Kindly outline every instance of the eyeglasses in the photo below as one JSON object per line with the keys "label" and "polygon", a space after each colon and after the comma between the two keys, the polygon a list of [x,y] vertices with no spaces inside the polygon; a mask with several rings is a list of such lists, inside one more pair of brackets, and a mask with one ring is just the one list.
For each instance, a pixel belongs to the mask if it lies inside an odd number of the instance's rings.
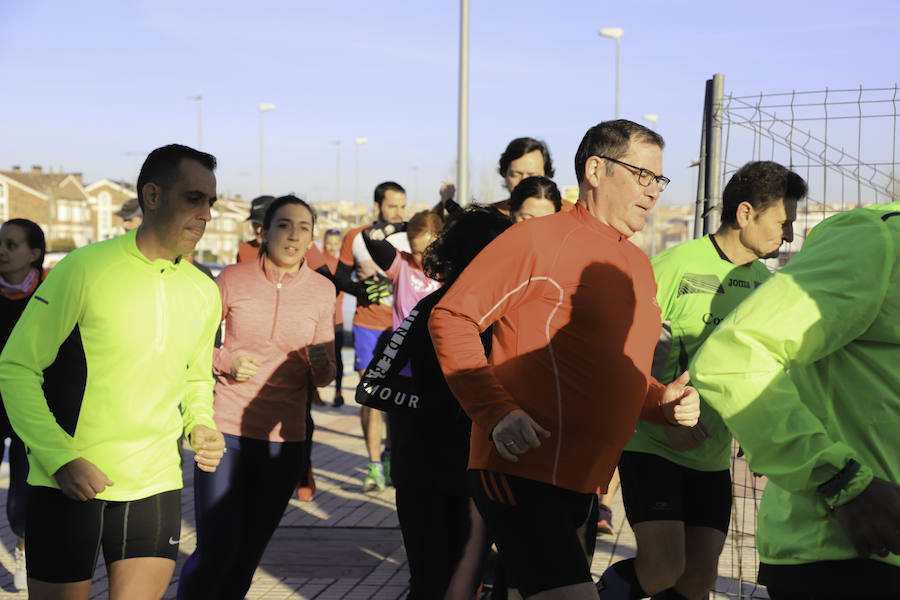
{"label": "eyeglasses", "polygon": [[645,187],[650,185],[651,181],[655,180],[657,184],[659,191],[662,192],[670,182],[670,179],[661,175],[657,175],[650,170],[626,163],[622,161],[606,156],[598,156],[598,158],[608,160],[630,169],[635,169],[639,184]]}
{"label": "eyeglasses", "polygon": [[339,236],[341,235],[341,231],[337,229],[327,229],[324,234],[325,236],[334,235]]}

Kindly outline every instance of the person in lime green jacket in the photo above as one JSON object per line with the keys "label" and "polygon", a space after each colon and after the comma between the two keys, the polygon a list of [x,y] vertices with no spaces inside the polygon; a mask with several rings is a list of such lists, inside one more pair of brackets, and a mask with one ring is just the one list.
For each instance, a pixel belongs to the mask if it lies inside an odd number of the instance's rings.
{"label": "person in lime green jacket", "polygon": [[[732,485],[729,471],[732,437],[720,418],[701,398],[701,421],[694,428],[662,426],[640,421],[619,462],[624,508],[637,542],[637,557],[614,563],[603,577],[608,590],[600,598],[624,596],[613,583],[617,573],[629,582],[632,570],[639,585],[628,585],[637,596],[650,595],[656,600],[698,599],[704,597],[715,583],[719,556],[724,545],[731,515]],[[676,246],[657,254],[651,261],[658,288],[657,299],[662,313],[663,333],[655,350],[652,373],[660,382],[669,383],[682,374],[703,342],[729,313],[772,275],[760,259],[777,255],[782,243],[792,241],[798,201],[806,196],[807,186],[800,176],[774,161],[757,161],[746,164],[735,172],[723,191],[722,225],[717,232]]]}
{"label": "person in lime green jacket", "polygon": [[742,304],[711,334],[689,366],[692,380],[706,402],[716,410],[743,447],[752,470],[770,477],[759,509],[757,543],[761,561],[759,577],[774,598],[900,598],[900,455],[898,449],[900,422],[900,201],[887,204],[860,208],[831,217],[812,229],[800,254]]}
{"label": "person in lime green jacket", "polygon": [[212,342],[220,320],[221,304],[215,283],[183,257],[194,249],[211,217],[210,207],[216,200],[215,157],[185,146],[169,145],[150,152],[138,177],[138,197],[145,217],[140,227],[122,236],[77,249],[59,263],[36,290],[0,356],[0,388],[12,426],[26,445],[30,466],[26,533],[29,594],[37,598],[88,598],[99,548],[108,564],[110,598],[149,599],[163,596],[173,571],[180,537],[182,472],[180,437],[188,437],[200,469],[214,471],[224,453],[224,441],[213,420]]}

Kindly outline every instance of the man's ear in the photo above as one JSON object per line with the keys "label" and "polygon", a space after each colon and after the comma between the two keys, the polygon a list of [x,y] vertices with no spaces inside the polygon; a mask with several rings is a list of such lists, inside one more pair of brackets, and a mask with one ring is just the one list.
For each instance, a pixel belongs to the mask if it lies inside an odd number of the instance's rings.
{"label": "man's ear", "polygon": [[142,189],[142,195],[144,207],[145,210],[154,210],[158,208],[160,204],[162,196],[162,192],[160,187],[157,183],[147,182]]}
{"label": "man's ear", "polygon": [[741,229],[746,227],[754,217],[755,212],[752,206],[749,202],[744,201],[739,204],[736,210],[736,222]]}
{"label": "man's ear", "polygon": [[585,164],[584,180],[591,186],[595,188],[599,186],[601,180],[606,174],[605,166],[602,159],[596,156],[589,156]]}

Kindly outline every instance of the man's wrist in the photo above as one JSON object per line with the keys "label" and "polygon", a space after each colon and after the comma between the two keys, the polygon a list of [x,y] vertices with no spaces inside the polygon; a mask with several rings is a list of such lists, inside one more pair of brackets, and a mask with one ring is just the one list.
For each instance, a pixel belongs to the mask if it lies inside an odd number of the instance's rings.
{"label": "man's wrist", "polygon": [[193,418],[189,423],[185,423],[184,432],[185,437],[190,443],[192,440],[192,436],[197,426],[202,425],[213,430],[217,430],[214,420],[212,418],[205,415],[200,415]]}
{"label": "man's wrist", "polygon": [[873,471],[851,458],[844,467],[830,479],[817,487],[816,490],[822,497],[826,505],[830,511],[852,500],[862,492],[871,482],[874,477]]}

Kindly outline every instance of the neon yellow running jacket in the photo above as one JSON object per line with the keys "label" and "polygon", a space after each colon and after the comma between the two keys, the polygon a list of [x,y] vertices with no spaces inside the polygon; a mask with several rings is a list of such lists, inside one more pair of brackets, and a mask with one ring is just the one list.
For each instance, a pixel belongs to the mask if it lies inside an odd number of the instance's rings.
{"label": "neon yellow running jacket", "polygon": [[[888,204],[861,208],[831,217],[813,229],[799,254],[735,310],[706,341],[690,365],[693,382],[706,402],[718,411],[744,449],[753,470],[770,477],[759,510],[757,544],[761,560],[774,565],[856,558],[853,547],[827,508],[849,502],[866,487],[874,475],[895,483],[900,482],[900,293],[900,202]],[[862,468],[837,495],[825,499],[815,489],[838,473],[853,458]],[[900,556],[890,555],[882,560],[900,566]]]}
{"label": "neon yellow running jacket", "polygon": [[200,423],[214,429],[212,364],[213,336],[220,321],[221,303],[216,283],[187,261],[149,260],[136,247],[136,229],[125,235],[74,250],[49,273],[26,307],[0,357],[0,388],[12,425],[27,447],[30,466],[28,482],[34,486],[58,487],[53,475],[61,466],[81,456],[98,466],[114,483],[96,497],[106,500],[122,501],[138,499],[182,487],[180,436]]}

